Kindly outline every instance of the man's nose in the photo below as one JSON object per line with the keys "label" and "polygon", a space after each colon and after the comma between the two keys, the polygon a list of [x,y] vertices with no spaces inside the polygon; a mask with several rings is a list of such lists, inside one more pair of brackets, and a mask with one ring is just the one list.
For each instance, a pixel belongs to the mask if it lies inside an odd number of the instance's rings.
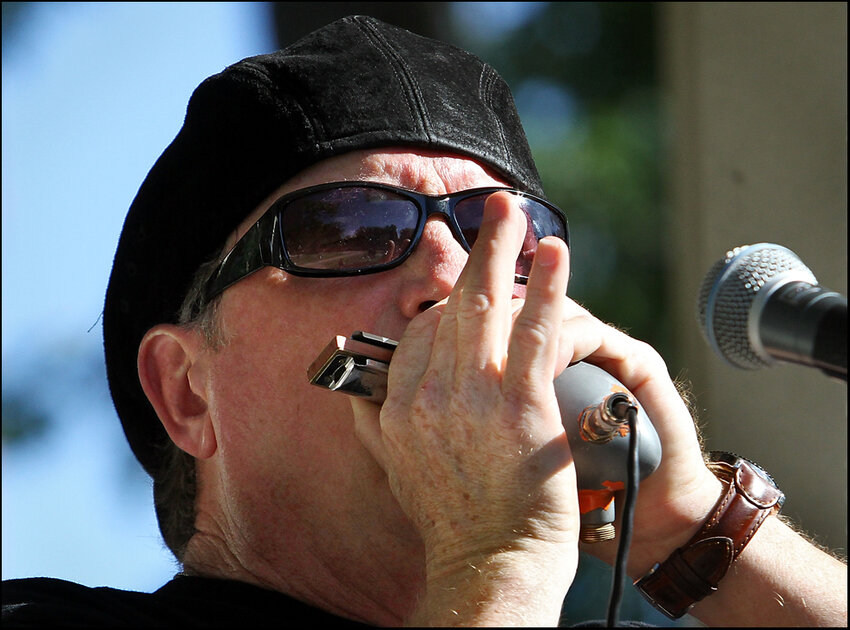
{"label": "man's nose", "polygon": [[412,254],[401,266],[403,279],[399,294],[400,308],[406,317],[411,318],[447,297],[451,292],[468,258],[468,254],[452,232],[445,219],[436,213],[427,220],[421,238]]}

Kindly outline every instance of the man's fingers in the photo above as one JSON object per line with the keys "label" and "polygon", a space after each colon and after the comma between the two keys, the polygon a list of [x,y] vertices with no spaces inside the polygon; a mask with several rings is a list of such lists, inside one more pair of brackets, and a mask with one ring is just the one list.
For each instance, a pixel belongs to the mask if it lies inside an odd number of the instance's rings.
{"label": "man's fingers", "polygon": [[[527,389],[542,384],[548,385],[567,363],[559,354],[565,307],[565,296],[569,274],[569,254],[565,243],[559,239],[547,238],[540,241],[528,282],[526,298],[521,311],[517,314],[512,329],[503,389],[514,387]],[[559,361],[565,364],[558,366]]]}

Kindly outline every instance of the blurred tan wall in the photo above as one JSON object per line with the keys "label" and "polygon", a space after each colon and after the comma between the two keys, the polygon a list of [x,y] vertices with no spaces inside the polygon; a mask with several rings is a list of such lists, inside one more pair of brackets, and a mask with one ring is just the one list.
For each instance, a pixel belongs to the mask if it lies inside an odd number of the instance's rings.
{"label": "blurred tan wall", "polygon": [[713,354],[700,335],[694,313],[699,285],[712,263],[733,247],[762,241],[782,244],[796,253],[824,285],[847,296],[847,5],[843,3],[661,3],[660,53],[670,117],[669,194],[672,227],[670,255],[677,356],[667,358],[673,374],[683,369],[693,383],[709,448],[733,450],[764,465],[788,495],[784,511],[824,545],[847,552],[847,387],[812,368],[787,365],[759,371],[735,370]]}

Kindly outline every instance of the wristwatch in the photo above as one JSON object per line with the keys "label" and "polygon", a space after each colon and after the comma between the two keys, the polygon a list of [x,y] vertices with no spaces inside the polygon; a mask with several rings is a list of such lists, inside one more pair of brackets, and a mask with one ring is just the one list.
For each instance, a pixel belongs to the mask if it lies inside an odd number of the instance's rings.
{"label": "wristwatch", "polygon": [[657,564],[644,576],[634,583],[637,588],[651,604],[672,619],[679,619],[697,602],[716,591],[721,579],[763,522],[768,516],[779,512],[785,497],[768,474],[756,464],[731,453],[712,451],[706,465],[726,485],[726,490],[703,526],[688,543],[674,551],[664,562]]}

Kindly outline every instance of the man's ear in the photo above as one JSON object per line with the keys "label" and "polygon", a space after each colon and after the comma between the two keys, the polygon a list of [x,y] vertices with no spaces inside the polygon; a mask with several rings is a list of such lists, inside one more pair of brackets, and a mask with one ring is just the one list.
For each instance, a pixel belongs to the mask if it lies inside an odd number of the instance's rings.
{"label": "man's ear", "polygon": [[207,381],[203,360],[201,336],[193,331],[175,325],[161,324],[149,330],[141,341],[138,356],[138,372],[143,389],[173,442],[180,448],[196,458],[203,459],[211,457],[216,451],[217,443],[208,403],[206,387]]}

